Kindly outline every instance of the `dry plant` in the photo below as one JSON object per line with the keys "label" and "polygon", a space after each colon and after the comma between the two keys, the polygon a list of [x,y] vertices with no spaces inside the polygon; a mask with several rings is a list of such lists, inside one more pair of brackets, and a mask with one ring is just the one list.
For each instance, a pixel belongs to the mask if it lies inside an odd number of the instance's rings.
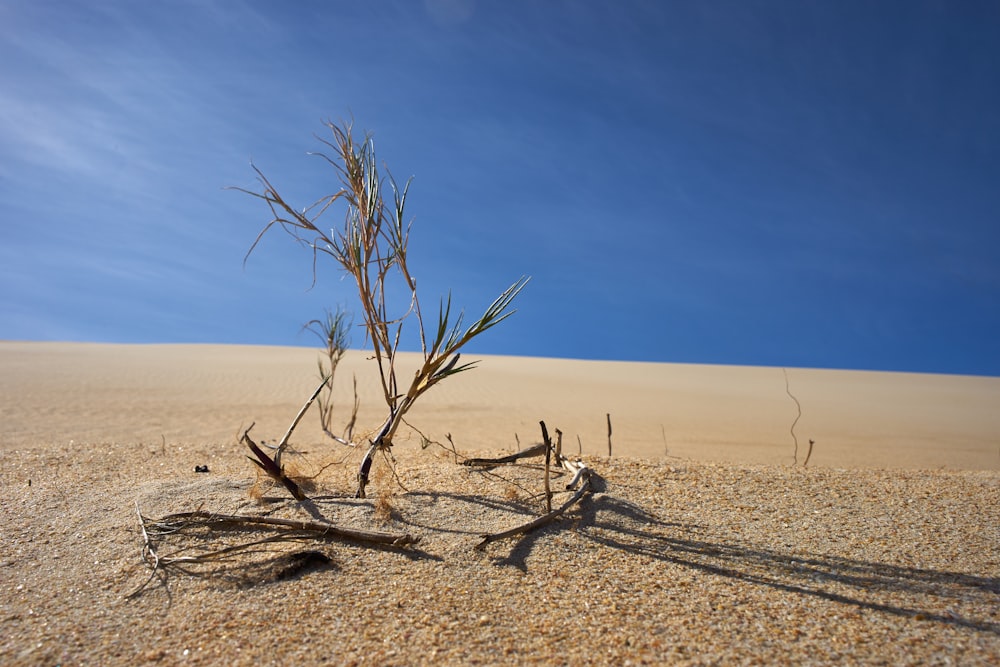
{"label": "dry plant", "polygon": [[[393,484],[407,491],[398,475],[390,447],[402,423],[420,434],[423,448],[436,443],[458,462],[460,457],[450,433],[447,437],[448,446],[432,441],[404,420],[408,412],[423,394],[447,377],[474,367],[475,362],[460,363],[461,348],[513,314],[512,303],[528,281],[525,276],[515,281],[471,324],[463,327],[463,312],[453,316],[450,296],[440,300],[436,321],[428,329],[408,262],[409,227],[404,211],[409,181],[401,190],[389,174],[384,180],[378,170],[370,134],[357,143],[350,124],[328,124],[334,138],[321,141],[334,151],[333,156],[318,154],[335,169],[341,188],[301,211],[286,202],[260,170],[254,167],[263,191],[240,190],[265,201],[273,215],[252,244],[249,255],[267,231],[276,225],[313,251],[313,262],[321,254],[330,256],[354,280],[364,319],[364,330],[378,369],[387,414],[382,424],[367,437],[367,448],[358,470],[355,497],[365,498],[374,459],[380,453],[387,463],[375,469],[375,484],[379,492],[373,505],[375,521],[388,524],[399,517],[394,503]],[[349,319],[341,309],[307,325],[325,344],[319,363],[320,382],[274,447],[251,438],[252,423],[240,436],[259,472],[285,488],[312,516],[310,520],[211,512],[200,509],[149,519],[136,507],[143,539],[142,559],[152,570],[148,578],[130,597],[140,594],[152,580],[170,570],[192,572],[191,567],[210,568],[223,561],[240,566],[239,556],[260,552],[275,553],[277,579],[313,565],[329,563],[329,558],[317,551],[274,552],[282,543],[337,539],[390,548],[411,548],[421,537],[403,533],[364,530],[337,525],[323,517],[315,499],[308,498],[313,478],[297,473],[295,464],[283,464],[292,433],[312,404],[318,402],[322,429],[334,440],[351,447],[358,410],[356,377],[354,405],[343,436],[334,434],[332,379],[348,345]],[[554,445],[542,421],[543,443],[499,459],[470,459],[463,461],[488,473],[489,468],[531,457],[544,456],[544,514],[524,524],[499,533],[483,535],[479,547],[507,537],[527,533],[556,519],[593,489],[597,477],[581,460],[571,461],[562,454],[562,433],[557,430]],[[403,324],[415,319],[423,359],[408,385],[399,385],[396,364]],[[345,220],[340,230],[324,231],[317,220],[338,201],[346,205]],[[573,494],[556,508],[550,478],[571,473],[573,478],[565,488]],[[535,495],[527,487],[512,481],[505,490],[508,499]],[[233,535],[250,531],[264,535],[258,539],[236,541]],[[389,295],[406,294],[405,303],[389,303]],[[611,430],[608,416],[609,455]]]}
{"label": "dry plant", "polygon": [[[795,428],[802,415],[802,408],[800,403],[796,396],[791,393],[790,388],[787,369],[782,368],[785,382],[785,389],[787,394],[795,403],[797,410],[797,414],[790,427],[790,433],[793,439],[794,446],[793,457],[793,465],[797,464],[799,446],[797,437],[795,433]],[[807,467],[812,454],[815,442],[812,438],[808,440],[809,445],[805,459],[803,463],[803,467]]]}
{"label": "dry plant", "polygon": [[[544,442],[511,455],[495,458],[477,458],[465,460],[465,465],[490,468],[500,465],[515,463],[526,458],[544,457],[543,495],[546,503],[546,512],[532,520],[509,529],[495,533],[481,535],[481,541],[475,548],[482,549],[490,543],[513,536],[525,534],[554,521],[585,496],[593,491],[595,474],[582,460],[573,461],[561,453],[561,431],[556,430],[557,438],[555,443],[551,442],[545,422],[541,420],[540,425]],[[562,505],[553,509],[552,504],[553,493],[550,486],[550,466],[554,460],[559,467],[573,475],[569,483],[565,485],[565,490],[574,492]]]}
{"label": "dry plant", "polygon": [[[170,569],[189,574],[196,574],[194,568],[236,559],[247,554],[271,549],[280,544],[291,542],[312,542],[318,540],[343,540],[386,547],[409,547],[420,540],[412,535],[355,529],[339,526],[324,520],[285,519],[277,517],[222,514],[200,510],[170,514],[158,519],[150,519],[136,506],[143,542],[142,557],[151,570],[148,578],[126,597],[137,597],[158,575],[162,579]],[[267,536],[255,540],[230,542],[225,539],[225,528],[242,530],[255,529],[270,532]],[[161,548],[169,538],[169,553],[161,553]]]}
{"label": "dry plant", "polygon": [[358,411],[360,406],[357,391],[357,380],[355,375],[353,381],[354,398],[351,415],[341,436],[333,432],[334,401],[333,396],[333,380],[339,363],[349,347],[351,319],[345,310],[339,308],[334,312],[327,311],[324,320],[315,319],[308,323],[305,328],[317,335],[324,345],[318,364],[319,376],[324,383],[317,399],[317,407],[322,430],[328,437],[341,444],[351,446]]}
{"label": "dry plant", "polygon": [[792,393],[790,389],[787,371],[788,370],[783,368],[782,371],[784,376],[786,393],[795,403],[797,410],[797,414],[790,427],[790,433],[793,439],[794,444],[793,459],[793,464],[797,464],[798,448],[798,440],[794,430],[797,423],[801,417],[802,413],[801,405],[796,397]]}
{"label": "dry plant", "polygon": [[[262,189],[258,192],[236,188],[265,202],[272,215],[251,246],[249,255],[267,232],[276,225],[313,252],[313,266],[320,253],[333,259],[355,281],[367,339],[377,363],[387,414],[381,426],[375,430],[358,470],[356,496],[364,499],[376,451],[388,449],[405,416],[420,396],[445,378],[473,367],[474,363],[459,363],[462,347],[515,312],[510,305],[529,280],[524,276],[513,283],[469,327],[463,327],[463,312],[453,317],[450,296],[440,301],[435,327],[427,328],[408,256],[411,222],[406,218],[405,206],[410,180],[400,187],[388,171],[384,178],[379,169],[371,134],[356,140],[351,123],[326,123],[333,138],[320,140],[332,153],[315,153],[333,168],[341,185],[338,190],[301,209],[287,202],[259,168],[253,166]],[[407,387],[401,386],[397,380],[396,362],[403,325],[410,317],[415,318],[424,360]],[[336,203],[347,205],[343,226],[329,231],[318,220]],[[281,482],[279,461],[256,463]],[[406,304],[389,304],[390,294],[407,293]]]}

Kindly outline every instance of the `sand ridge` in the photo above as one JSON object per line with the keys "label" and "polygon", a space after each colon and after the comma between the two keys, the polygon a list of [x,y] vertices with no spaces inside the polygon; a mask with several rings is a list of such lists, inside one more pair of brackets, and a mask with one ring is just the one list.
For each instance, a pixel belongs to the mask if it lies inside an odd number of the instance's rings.
{"label": "sand ridge", "polygon": [[[593,455],[606,454],[606,414],[612,414],[616,454],[652,458],[667,455],[709,461],[763,464],[792,464],[795,443],[789,431],[798,409],[786,392],[785,377],[803,412],[795,428],[803,461],[809,438],[817,442],[810,465],[838,467],[1000,469],[1000,378],[800,369],[684,365],[476,356],[480,367],[450,379],[421,398],[409,421],[433,438],[442,439],[448,432],[466,448],[498,449],[537,439],[539,419],[563,430],[572,444]],[[0,433],[0,449],[77,442],[232,442],[242,426],[257,422],[256,432],[278,437],[316,384],[317,351],[307,348],[193,345],[120,345],[0,342],[0,416],[7,427]],[[346,413],[351,401],[352,376],[357,378],[362,407],[359,423],[374,428],[384,416],[377,376],[364,352],[350,351],[336,377],[338,403]],[[322,442],[324,438],[313,418],[305,419],[297,435],[303,442]],[[401,354],[400,375],[404,379],[418,361],[414,354]]]}

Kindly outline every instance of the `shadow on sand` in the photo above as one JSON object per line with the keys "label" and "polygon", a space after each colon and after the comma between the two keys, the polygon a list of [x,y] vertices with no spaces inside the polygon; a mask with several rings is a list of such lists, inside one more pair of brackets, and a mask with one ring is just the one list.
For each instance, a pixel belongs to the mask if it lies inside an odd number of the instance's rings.
{"label": "shadow on sand", "polygon": [[[633,503],[605,494],[596,494],[584,499],[579,508],[565,519],[574,522],[573,531],[580,537],[605,547],[674,564],[719,577],[742,581],[788,593],[821,599],[879,613],[936,622],[1000,636],[1000,623],[965,617],[953,611],[931,611],[971,604],[994,609],[1000,600],[1000,579],[947,571],[914,568],[829,555],[793,553],[726,542],[691,538],[692,533],[704,532],[697,527],[665,522]],[[538,540],[567,527],[565,521],[521,537],[505,557],[495,558],[495,563],[527,571],[527,559]],[[901,602],[886,601],[895,597]]]}

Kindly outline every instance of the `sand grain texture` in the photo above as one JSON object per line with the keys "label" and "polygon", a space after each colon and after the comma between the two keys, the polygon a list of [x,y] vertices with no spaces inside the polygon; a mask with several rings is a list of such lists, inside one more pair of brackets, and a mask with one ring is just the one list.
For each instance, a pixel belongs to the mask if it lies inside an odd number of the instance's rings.
{"label": "sand grain texture", "polygon": [[[575,453],[579,435],[587,462],[600,476],[596,491],[561,520],[524,538],[501,541],[476,551],[479,535],[524,522],[541,509],[539,472],[525,467],[497,470],[498,477],[460,466],[439,446],[422,449],[412,433],[395,447],[402,490],[380,468],[367,501],[348,498],[358,454],[327,446],[310,418],[292,441],[307,454],[289,459],[308,473],[339,457],[348,461],[321,474],[313,503],[297,504],[266,484],[263,504],[248,497],[256,478],[234,436],[254,419],[256,436],[277,439],[314,385],[315,352],[303,349],[1,343],[0,350],[2,516],[0,664],[133,664],[996,664],[1000,659],[1000,490],[997,379],[788,370],[792,390],[803,405],[798,438],[818,440],[810,467],[792,466],[789,426],[795,415],[780,370],[487,358],[480,369],[445,382],[410,420],[435,441],[451,433],[461,454],[502,453],[536,440],[539,418],[565,433],[565,450]],[[410,532],[422,538],[414,549],[373,549],[335,540],[289,543],[152,581],[137,597],[125,598],[146,580],[136,504],[148,518],[192,509],[303,518],[316,514],[354,527]],[[350,371],[357,370],[369,428],[379,419],[374,380],[357,354],[341,370],[337,391],[350,387]],[[229,544],[265,536],[259,531],[218,530],[207,538]],[[604,413],[615,419],[615,457],[606,459]],[[375,517],[380,492],[391,510],[386,522]],[[319,552],[330,562],[294,556]],[[182,543],[165,539],[161,553]]]}

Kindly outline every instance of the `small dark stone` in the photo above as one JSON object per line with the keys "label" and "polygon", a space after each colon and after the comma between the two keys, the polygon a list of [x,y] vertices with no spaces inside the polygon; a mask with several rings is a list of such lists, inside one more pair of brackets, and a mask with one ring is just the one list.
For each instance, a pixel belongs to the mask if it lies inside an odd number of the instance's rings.
{"label": "small dark stone", "polygon": [[194,472],[199,473],[208,473],[209,469],[207,465],[196,465],[194,469]]}

